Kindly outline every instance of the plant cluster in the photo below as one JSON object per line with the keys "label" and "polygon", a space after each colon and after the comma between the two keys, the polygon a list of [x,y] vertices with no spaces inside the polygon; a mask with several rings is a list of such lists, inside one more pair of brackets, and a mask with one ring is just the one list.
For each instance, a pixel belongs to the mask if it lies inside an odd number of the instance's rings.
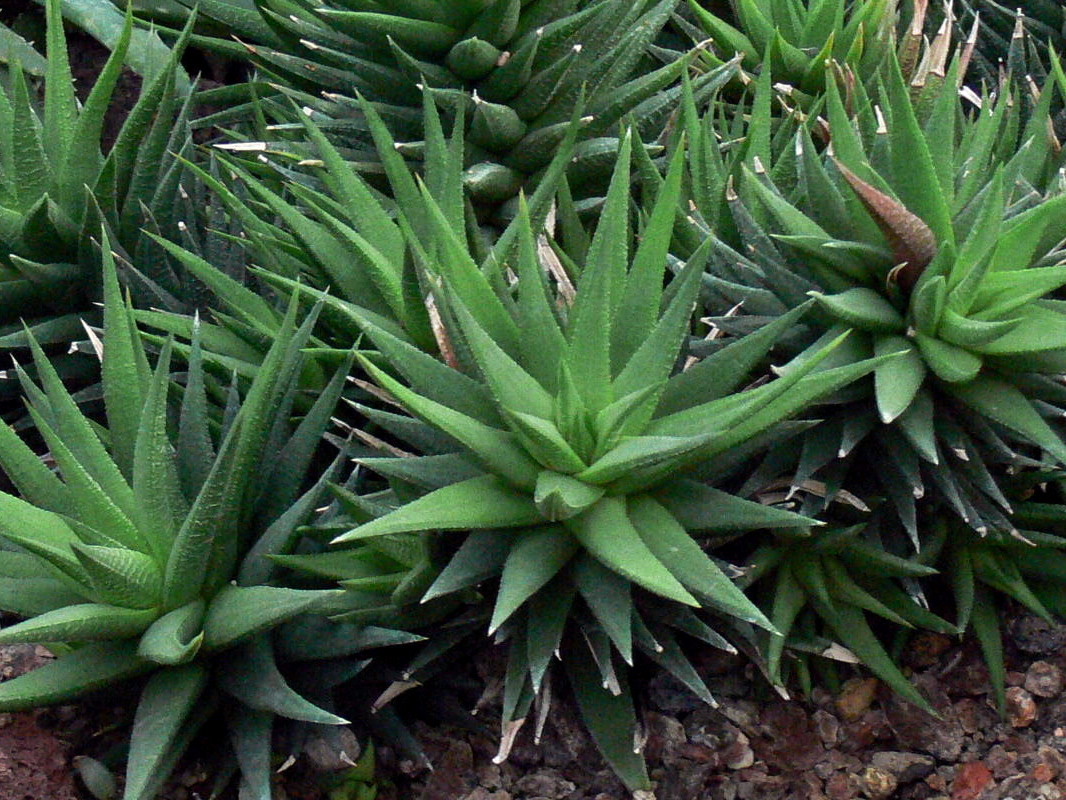
{"label": "plant cluster", "polygon": [[[1003,701],[1004,666],[997,611],[1008,601],[1047,617],[1066,613],[1066,299],[1066,162],[1056,122],[1066,96],[1058,9],[1032,2],[1006,31],[998,3],[965,2],[956,21],[921,0],[646,0],[329,0],[166,0],[120,10],[111,0],[46,0],[41,51],[22,19],[0,37],[0,323],[0,345],[17,356],[3,391],[24,401],[0,427],[0,610],[23,619],[0,629],[0,642],[48,643],[58,660],[0,686],[0,711],[63,701],[131,679],[140,685],[124,786],[126,800],[153,797],[209,718],[222,713],[229,729],[218,786],[235,777],[240,798],[270,799],[273,753],[295,756],[324,741],[347,766],[329,791],[373,798],[372,746],[358,763],[339,727],[351,720],[406,749],[413,741],[387,701],[440,673],[487,634],[505,653],[500,759],[531,718],[538,737],[562,680],[605,758],[632,791],[650,787],[637,737],[638,662],[664,669],[708,704],[715,699],[691,655],[703,646],[745,653],[773,684],[809,686],[840,662],[865,665],[911,703],[930,707],[894,662],[895,643],[916,628],[978,638]],[[114,48],[86,99],[75,97],[63,31],[64,17]],[[124,63],[147,77],[115,144],[100,152],[103,118]],[[204,91],[181,67],[189,50],[242,63],[240,83]],[[367,716],[356,699],[383,678],[386,687]]]}

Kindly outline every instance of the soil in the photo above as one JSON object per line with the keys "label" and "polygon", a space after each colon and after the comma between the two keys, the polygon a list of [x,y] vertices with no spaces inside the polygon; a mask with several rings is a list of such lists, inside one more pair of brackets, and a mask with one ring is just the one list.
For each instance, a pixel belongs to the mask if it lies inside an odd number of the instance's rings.
{"label": "soil", "polygon": [[[711,709],[661,674],[643,686],[644,751],[656,789],[637,800],[1060,800],[1066,796],[1066,628],[1020,613],[1005,630],[1008,662],[1007,716],[996,713],[988,675],[975,644],[934,634],[917,634],[903,658],[913,681],[938,710],[939,720],[896,697],[875,679],[857,671],[834,693],[816,688],[811,698],[785,700],[776,696],[742,659],[712,652],[702,654],[696,665],[716,694],[720,707]],[[596,752],[566,695],[554,701],[540,744],[523,728],[507,762],[493,763],[499,744],[493,702],[465,721],[414,720],[412,728],[429,761],[427,765],[379,746],[378,796],[382,800],[616,800],[630,797]],[[128,723],[130,697],[102,697],[87,705],[0,717],[0,800],[61,800],[90,797],[74,788],[72,759],[86,755],[104,760]],[[164,795],[165,800],[192,800],[208,796],[209,777],[200,758],[189,757]],[[290,800],[327,800],[305,763],[279,777],[278,797]],[[0,674],[8,677],[48,657],[40,647],[0,648]],[[499,654],[489,649],[469,664],[481,682],[501,677]],[[440,706],[439,699],[425,693],[412,707]]]}

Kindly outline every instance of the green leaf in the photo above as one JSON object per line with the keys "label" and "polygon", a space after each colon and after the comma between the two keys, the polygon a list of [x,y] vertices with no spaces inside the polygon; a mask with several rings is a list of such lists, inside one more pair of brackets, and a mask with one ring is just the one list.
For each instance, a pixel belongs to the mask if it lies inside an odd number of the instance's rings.
{"label": "green leaf", "polygon": [[158,618],[144,633],[140,638],[137,652],[141,658],[168,666],[186,663],[192,660],[198,652],[203,640],[202,626],[206,604],[203,600],[197,600],[171,611]]}
{"label": "green leaf", "polygon": [[764,358],[783,334],[794,327],[810,309],[814,302],[810,300],[785,313],[764,326],[703,359],[687,370],[672,377],[668,383],[656,412],[657,416],[666,416],[696,404],[709,402],[733,392],[760,360]]}
{"label": "green leaf", "polygon": [[66,565],[74,568],[77,564],[70,546],[78,541],[78,537],[60,515],[43,509],[6,493],[0,493],[0,530],[8,540],[40,556],[56,566]]}
{"label": "green leaf", "polygon": [[1047,451],[1060,463],[1066,463],[1066,444],[1033,407],[1028,399],[1021,391],[1011,384],[998,378],[982,375],[969,382],[951,385],[950,390],[952,394],[974,410]]}
{"label": "green leaf", "polygon": [[646,546],[686,588],[703,601],[733,616],[772,631],[773,627],[763,614],[723,572],[664,506],[647,495],[629,499],[628,516]]}
{"label": "green leaf", "polygon": [[142,692],[135,716],[131,737],[124,800],[146,800],[162,766],[189,715],[201,698],[208,684],[208,674],[205,668],[195,664],[158,671],[149,681]]}
{"label": "green leaf", "polygon": [[489,629],[490,634],[496,630],[535,593],[548,583],[570,560],[579,548],[577,542],[562,528],[555,526],[544,526],[530,530],[515,532],[504,567]]}
{"label": "green leaf", "polygon": [[416,394],[365,360],[361,359],[368,372],[412,412],[464,444],[481,461],[491,469],[516,485],[532,488],[539,470],[538,466],[518,444],[512,434],[499,430],[423,396]]}
{"label": "green leaf", "polygon": [[151,556],[129,549],[80,544],[71,545],[73,550],[96,592],[105,602],[129,608],[141,609],[154,608],[161,600],[162,574],[157,563]]}
{"label": "green leaf", "polygon": [[1006,705],[1005,687],[1006,673],[1003,645],[996,603],[991,593],[982,587],[978,586],[970,619],[974,632],[978,639],[985,662],[989,670],[990,681],[1000,714],[1005,713]]}
{"label": "green leaf", "polygon": [[402,506],[391,512],[337,537],[334,542],[362,539],[402,532],[434,530],[455,530],[473,528],[505,528],[532,525],[544,522],[531,497],[517,491],[493,475],[483,475],[443,487]]}
{"label": "green leaf", "polygon": [[87,645],[43,666],[15,678],[0,683],[0,709],[7,711],[26,710],[67,701],[94,690],[112,685],[152,670],[156,666],[137,657],[134,642],[111,642]]}
{"label": "green leaf", "polygon": [[563,473],[571,474],[580,472],[586,468],[586,463],[575,451],[556,426],[550,421],[533,415],[516,412],[505,413],[507,420],[525,449],[533,458],[546,468]]}
{"label": "green leaf", "polygon": [[44,56],[22,37],[5,25],[0,25],[0,62],[7,64],[18,62],[25,71],[37,77],[43,77],[47,69],[48,64]]}
{"label": "green leaf", "polygon": [[864,287],[856,287],[837,294],[827,295],[817,292],[809,293],[825,310],[849,326],[876,333],[892,333],[901,332],[905,327],[905,321],[897,309],[879,293]]}
{"label": "green leaf", "polygon": [[630,583],[622,577],[608,569],[599,562],[586,554],[575,561],[573,568],[574,584],[597,620],[612,641],[625,662],[632,667],[633,623],[634,609]]}
{"label": "green leaf", "polygon": [[630,695],[623,675],[618,676],[622,691],[616,696],[601,685],[600,674],[587,648],[579,644],[576,648],[569,648],[567,657],[564,662],[582,717],[598,749],[630,791],[647,790],[650,786],[643,757],[634,746],[636,719]]}
{"label": "green leaf", "polygon": [[478,584],[500,573],[511,549],[513,538],[513,531],[484,531],[474,530],[467,536],[460,547],[422,598],[423,603]]}
{"label": "green leaf", "polygon": [[879,414],[883,423],[890,424],[909,408],[925,379],[926,369],[919,350],[908,340],[900,336],[877,336],[874,341],[874,356],[884,356],[892,353],[903,352],[903,356],[888,360],[880,364],[874,371],[875,395]]}
{"label": "green leaf", "polygon": [[[66,20],[87,33],[112,51],[121,40],[126,22],[125,15],[108,0],[62,0],[63,14]],[[155,33],[145,30],[134,30],[126,62],[148,82],[155,78],[166,66],[172,52]],[[178,70],[178,87],[183,94],[189,91],[190,83],[183,70]]]}
{"label": "green leaf", "polygon": [[208,604],[203,622],[204,648],[209,651],[227,648],[258,633],[274,628],[294,616],[315,611],[320,605],[344,595],[341,590],[302,590],[268,586],[239,587],[231,584],[223,587]]}
{"label": "green leaf", "polygon": [[675,219],[679,212],[685,148],[681,143],[671,160],[664,183],[657,196],[648,221],[644,229],[626,281],[618,318],[627,321],[613,332],[612,361],[616,364],[627,362],[630,356],[638,350],[648,337],[654,327],[660,307],[668,249],[672,239]]}
{"label": "green leaf", "polygon": [[564,522],[566,526],[588,552],[609,568],[654,593],[686,605],[699,606],[697,601],[648,546],[627,515],[626,498],[609,496],[602,499],[585,512]]}
{"label": "green leaf", "polygon": [[764,528],[789,528],[813,526],[819,524],[814,520],[789,511],[746,499],[695,481],[678,477],[655,490],[653,497],[661,505],[686,529],[697,531],[747,531]]}
{"label": "green leaf", "polygon": [[556,521],[567,519],[587,509],[604,495],[605,490],[601,487],[590,485],[574,478],[551,470],[543,470],[538,476],[534,497],[534,501],[538,510],[547,520]]}
{"label": "green leaf", "polygon": [[974,379],[980,371],[984,361],[978,355],[938,339],[919,333],[915,337],[922,357],[925,363],[936,376],[951,384],[960,384]]}
{"label": "green leaf", "polygon": [[849,604],[839,603],[830,608],[825,607],[819,600],[811,598],[821,616],[834,631],[842,643],[879,677],[902,697],[928,713],[937,716],[936,711],[900,671],[871,630],[862,611]]}
{"label": "green leaf", "polygon": [[456,315],[479,368],[499,405],[505,410],[547,419],[552,418],[553,408],[552,399],[542,385],[507,354],[483,329],[461,301],[453,300],[449,305]]}
{"label": "green leaf", "polygon": [[137,501],[138,529],[145,533],[155,558],[165,565],[175,534],[188,513],[188,505],[183,494],[172,445],[167,432],[167,399],[170,383],[171,340],[168,338],[158,359],[155,373],[144,397],[142,414],[136,436],[132,469],[132,488]]}
{"label": "green leaf", "polygon": [[220,688],[252,709],[269,712],[292,719],[326,725],[345,725],[348,721],[313,704],[291,688],[278,669],[269,636],[258,636],[234,650],[218,665],[217,680]]}
{"label": "green leaf", "polygon": [[105,405],[115,461],[128,479],[132,479],[134,448],[143,405],[143,391],[149,380],[148,365],[128,307],[123,301],[109,239],[105,229],[102,233],[102,250],[104,297],[104,347],[108,355],[101,364]]}
{"label": "green leaf", "polygon": [[78,642],[104,641],[139,636],[154,620],[159,613],[154,609],[134,609],[94,603],[83,603],[57,609],[0,630],[0,644],[34,642],[38,643],[63,641]]}

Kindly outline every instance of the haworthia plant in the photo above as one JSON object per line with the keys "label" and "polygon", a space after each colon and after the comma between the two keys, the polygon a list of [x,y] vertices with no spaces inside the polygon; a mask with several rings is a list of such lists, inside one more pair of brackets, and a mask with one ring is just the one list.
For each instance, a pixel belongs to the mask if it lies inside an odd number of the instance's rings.
{"label": "haworthia plant", "polygon": [[624,136],[621,153],[585,264],[567,264],[575,294],[550,282],[542,253],[524,211],[519,215],[517,254],[506,262],[515,293],[500,297],[471,257],[461,233],[431,201],[431,222],[439,249],[433,294],[450,348],[447,364],[421,353],[411,340],[366,309],[325,298],[327,305],[355,320],[382,356],[361,361],[378,384],[421,423],[365,409],[372,419],[401,438],[438,443],[431,453],[417,458],[380,457],[362,463],[391,482],[391,491],[349,501],[375,517],[336,538],[339,547],[417,531],[456,537],[454,554],[423,599],[430,600],[498,579],[488,628],[511,645],[503,724],[513,733],[542,689],[552,655],[559,647],[588,724],[606,758],[633,789],[648,785],[642,762],[632,749],[633,714],[619,667],[641,654],[666,667],[707,701],[711,696],[677,645],[678,633],[728,647],[709,614],[770,629],[771,625],[699,544],[706,531],[811,525],[811,521],[731,494],[700,480],[698,467],[717,464],[819,397],[853,381],[881,362],[876,359],[814,374],[814,366],[840,343],[829,344],[811,361],[756,389],[737,391],[779,332],[800,318],[805,308],[715,357],[678,372],[704,265],[706,247],[670,275],[667,257],[681,190],[683,160],[676,158],[633,253],[629,217],[630,156],[636,136]]}
{"label": "haworthia plant", "polygon": [[[124,798],[134,800],[153,798],[180,755],[215,709],[224,707],[242,777],[242,796],[270,800],[270,730],[275,716],[321,725],[344,724],[344,719],[293,691],[279,670],[286,659],[312,660],[357,652],[362,646],[355,625],[336,630],[339,647],[325,642],[320,616],[347,594],[337,589],[290,588],[278,584],[268,557],[297,545],[297,529],[312,520],[337,469],[316,473],[316,452],[344,378],[343,370],[296,426],[290,423],[302,352],[315,316],[296,326],[294,303],[244,400],[233,394],[220,428],[208,417],[200,339],[195,339],[178,407],[169,407],[171,346],[166,344],[152,369],[120,290],[105,236],[105,286],[103,388],[108,427],[101,428],[83,415],[36,343],[31,339],[40,387],[19,370],[31,415],[58,468],[58,476],[7,425],[0,429],[0,463],[20,494],[2,494],[0,606],[27,619],[0,631],[0,642],[64,642],[70,651],[55,661],[0,685],[0,709],[20,709],[61,702],[138,675],[149,675],[134,720]],[[317,640],[315,654],[292,644]],[[396,639],[368,637],[371,646]]]}
{"label": "haworthia plant", "polygon": [[[678,0],[555,0],[388,4],[383,2],[329,3],[304,8],[281,0],[268,0],[258,5],[263,19],[253,21],[233,16],[225,2],[200,3],[201,13],[253,35],[248,49],[255,64],[301,106],[309,109],[328,136],[371,174],[380,157],[370,145],[373,134],[360,97],[371,102],[412,162],[432,161],[422,114],[423,89],[430,89],[443,109],[447,123],[465,127],[464,181],[482,218],[489,218],[504,205],[503,217],[512,218],[519,189],[528,193],[566,135],[575,105],[583,95],[581,140],[571,171],[585,197],[601,191],[618,152],[614,128],[624,119],[632,120],[649,144],[660,134],[679,98],[679,78],[692,65],[695,50],[659,63],[649,55],[650,45],[678,5]],[[733,74],[735,63],[698,78],[698,91],[706,93]],[[287,105],[266,104],[282,119],[271,130],[303,130]]]}

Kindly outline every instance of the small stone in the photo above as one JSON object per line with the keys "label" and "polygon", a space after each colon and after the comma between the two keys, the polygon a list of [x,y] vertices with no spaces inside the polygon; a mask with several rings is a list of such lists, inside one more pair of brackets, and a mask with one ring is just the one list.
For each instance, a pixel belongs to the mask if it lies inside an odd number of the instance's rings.
{"label": "small stone", "polygon": [[1053,769],[1047,763],[1041,763],[1034,768],[1031,774],[1031,778],[1038,783],[1048,783],[1054,780],[1055,774]]}
{"label": "small stone", "polygon": [[500,766],[490,761],[489,763],[479,763],[476,770],[478,780],[482,787],[492,790],[498,789],[503,785],[502,772]]}
{"label": "small stone", "polygon": [[932,632],[920,632],[912,638],[904,654],[904,663],[916,669],[925,669],[939,663],[940,657],[953,646],[953,640],[946,635]]}
{"label": "small stone", "polygon": [[512,795],[504,790],[490,791],[483,787],[477,787],[462,800],[512,800]]}
{"label": "small stone", "polygon": [[1006,671],[1004,678],[1004,682],[1008,687],[1021,686],[1023,685],[1025,678],[1025,674],[1018,671]]}
{"label": "small stone", "polygon": [[899,784],[904,784],[925,778],[935,770],[935,761],[931,756],[915,753],[892,751],[884,751],[873,754],[871,758],[871,764],[875,767],[894,775]]}
{"label": "small stone", "polygon": [[894,775],[884,770],[872,766],[866,768],[860,776],[860,784],[862,793],[872,800],[884,800],[894,793],[898,785],[898,781]]}
{"label": "small stone", "polygon": [[1000,744],[995,744],[985,755],[983,761],[987,767],[991,770],[996,779],[1001,780],[1013,774],[1017,771],[1015,766],[1018,758],[1016,753],[1008,751]]}
{"label": "small stone", "polygon": [[750,741],[745,734],[738,732],[735,741],[726,747],[722,753],[722,763],[728,768],[734,770],[746,769],[754,764],[754,753],[750,745]]}
{"label": "small stone", "polygon": [[837,772],[827,781],[825,792],[829,800],[853,800],[858,797],[859,789],[853,777],[845,773]]}
{"label": "small stone", "polygon": [[925,779],[925,783],[933,790],[942,792],[946,790],[948,783],[944,775],[943,775],[938,771],[930,775]]}
{"label": "small stone", "polygon": [[676,752],[680,758],[702,764],[712,764],[717,765],[720,760],[720,756],[716,750],[704,744],[693,742],[686,742],[679,747]]}
{"label": "small stone", "polygon": [[900,750],[926,752],[941,761],[951,763],[959,760],[966,736],[957,717],[953,704],[938,680],[928,673],[920,673],[913,678],[914,686],[925,696],[940,715],[939,719],[931,716],[920,708],[894,695],[885,698],[881,703],[886,712],[888,724],[896,736],[896,745]]}
{"label": "small stone", "polygon": [[812,718],[817,732],[824,745],[831,747],[839,742],[840,723],[836,716],[822,709],[818,709],[813,713]]}
{"label": "small stone", "polygon": [[673,764],[677,761],[679,749],[688,742],[683,724],[675,718],[653,712],[649,712],[646,717],[648,736],[644,750],[647,758],[653,762],[660,761],[667,765]]}
{"label": "small stone", "polygon": [[547,769],[524,776],[516,781],[512,787],[513,791],[518,794],[523,794],[534,797],[566,797],[576,790],[576,785],[562,777],[555,769]]}
{"label": "small stone", "polygon": [[1009,687],[1006,691],[1006,707],[1009,724],[1015,728],[1021,728],[1029,726],[1035,719],[1037,715],[1037,707],[1032,695],[1024,689],[1019,687]]}
{"label": "small stone", "polygon": [[963,731],[970,735],[988,730],[996,724],[997,720],[996,714],[987,704],[970,697],[964,697],[954,703],[955,712]]}
{"label": "small stone", "polygon": [[1034,655],[1050,655],[1062,649],[1066,644],[1066,626],[1050,622],[1032,614],[1023,614],[1012,622],[1010,626],[1011,635],[1019,649],[1026,653]]}
{"label": "small stone", "polygon": [[983,791],[993,780],[992,772],[980,760],[960,765],[957,771],[952,785],[951,800],[977,800]]}
{"label": "small stone", "polygon": [[1024,688],[1032,694],[1044,698],[1053,698],[1062,692],[1064,683],[1062,671],[1057,665],[1041,660],[1032,663],[1025,675]]}
{"label": "small stone", "polygon": [[875,678],[852,678],[845,682],[836,701],[837,708],[845,720],[856,720],[860,719],[873,702],[880,682]]}

